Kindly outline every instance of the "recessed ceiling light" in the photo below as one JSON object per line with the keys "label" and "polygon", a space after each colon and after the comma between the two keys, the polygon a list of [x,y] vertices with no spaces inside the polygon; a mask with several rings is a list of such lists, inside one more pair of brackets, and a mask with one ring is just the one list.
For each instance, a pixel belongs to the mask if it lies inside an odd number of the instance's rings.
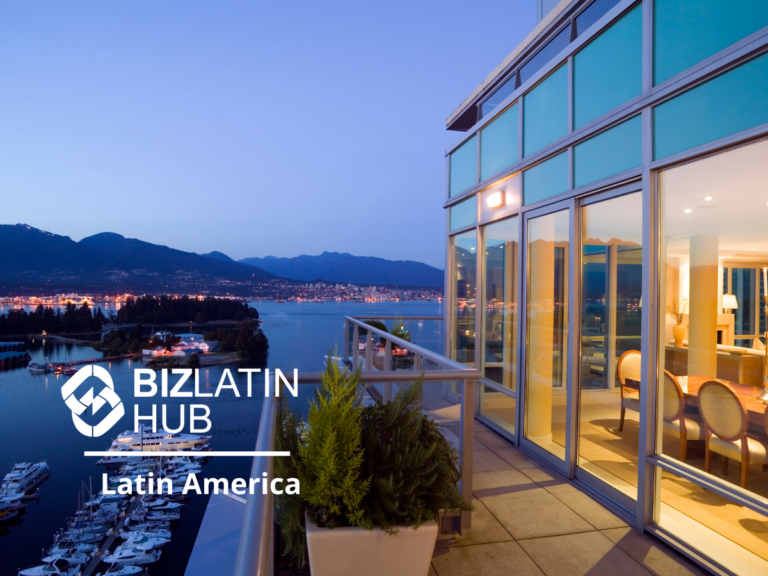
{"label": "recessed ceiling light", "polygon": [[711,201],[713,198],[712,196],[708,196],[703,198],[705,199],[703,200],[707,201]]}
{"label": "recessed ceiling light", "polygon": [[688,214],[692,212],[693,211],[689,208],[685,209],[684,208],[684,213]]}

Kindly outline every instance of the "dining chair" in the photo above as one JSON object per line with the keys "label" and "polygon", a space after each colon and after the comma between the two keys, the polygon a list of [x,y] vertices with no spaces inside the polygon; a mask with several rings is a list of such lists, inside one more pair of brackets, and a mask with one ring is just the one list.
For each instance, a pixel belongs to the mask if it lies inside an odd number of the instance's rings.
{"label": "dining chair", "polygon": [[727,383],[715,379],[703,383],[698,392],[698,403],[704,426],[705,454],[705,472],[710,472],[713,452],[723,457],[723,470],[726,474],[728,459],[733,459],[740,462],[741,468],[740,487],[747,488],[749,467],[751,463],[766,465],[768,461],[768,447],[764,441],[748,436],[749,421],[746,409],[733,388]]}
{"label": "dining chair", "polygon": [[623,353],[619,359],[617,368],[619,380],[621,385],[621,406],[619,431],[623,430],[625,415],[625,410],[628,409],[640,412],[639,390],[625,385],[628,378],[639,383],[641,379],[641,352],[636,350],[630,350]]}
{"label": "dining chair", "polygon": [[680,438],[680,451],[679,460],[683,462],[686,460],[687,442],[691,440],[701,440],[703,436],[703,424],[700,419],[691,415],[685,416],[685,397],[679,382],[673,374],[666,370],[664,372],[663,405],[663,426],[664,430]]}

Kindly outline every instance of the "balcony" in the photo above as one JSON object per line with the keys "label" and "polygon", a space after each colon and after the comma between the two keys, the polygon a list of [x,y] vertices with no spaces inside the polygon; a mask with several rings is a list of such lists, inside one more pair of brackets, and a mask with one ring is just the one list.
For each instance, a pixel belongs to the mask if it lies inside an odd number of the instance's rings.
{"label": "balcony", "polygon": [[[479,372],[354,318],[347,317],[341,363],[363,368],[361,379],[367,401],[390,399],[400,386],[407,386],[424,373],[423,410],[444,426],[444,434],[460,453],[464,472],[460,490],[463,498],[474,506],[473,512],[443,519],[430,570],[430,576],[455,576],[468,574],[565,575],[591,574],[678,575],[705,573],[657,539],[640,533],[584,492],[521,452],[509,441],[474,419]],[[274,551],[273,504],[271,495],[239,498],[213,494],[186,571],[186,576],[221,574],[271,576],[292,574]],[[265,399],[256,451],[274,450],[275,401]],[[272,458],[255,458],[251,477],[272,473]],[[301,373],[298,381],[303,384],[319,383],[320,373]],[[410,322],[436,321],[425,317]]]}

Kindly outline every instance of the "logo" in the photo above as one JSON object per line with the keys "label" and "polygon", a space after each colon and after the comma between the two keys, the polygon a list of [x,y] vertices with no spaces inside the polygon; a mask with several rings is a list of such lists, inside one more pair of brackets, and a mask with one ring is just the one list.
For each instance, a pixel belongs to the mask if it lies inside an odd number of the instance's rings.
{"label": "logo", "polygon": [[[125,414],[125,410],[121,400],[114,390],[114,386],[111,376],[105,368],[95,365],[87,365],[78,370],[61,389],[62,395],[66,404],[72,412],[73,421],[78,431],[86,437],[100,437],[112,428]],[[92,426],[83,421],[80,417],[90,406],[94,415],[107,403],[113,408],[99,424]],[[78,400],[75,395],[75,391],[91,376],[98,378],[106,385],[98,395],[94,396],[93,386]]]}

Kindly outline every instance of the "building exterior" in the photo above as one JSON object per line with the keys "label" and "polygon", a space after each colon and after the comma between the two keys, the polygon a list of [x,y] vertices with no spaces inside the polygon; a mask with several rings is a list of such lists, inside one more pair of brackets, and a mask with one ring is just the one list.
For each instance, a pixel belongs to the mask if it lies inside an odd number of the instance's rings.
{"label": "building exterior", "polygon": [[651,532],[715,573],[768,574],[768,420],[761,396],[768,370],[765,348],[768,306],[768,2],[747,0],[736,5],[722,0],[564,0],[558,4],[538,0],[539,22],[533,32],[448,118],[447,127],[464,133],[447,152],[446,226],[447,232],[447,351],[453,359],[483,371],[478,417],[528,454],[583,487],[641,531]]}

